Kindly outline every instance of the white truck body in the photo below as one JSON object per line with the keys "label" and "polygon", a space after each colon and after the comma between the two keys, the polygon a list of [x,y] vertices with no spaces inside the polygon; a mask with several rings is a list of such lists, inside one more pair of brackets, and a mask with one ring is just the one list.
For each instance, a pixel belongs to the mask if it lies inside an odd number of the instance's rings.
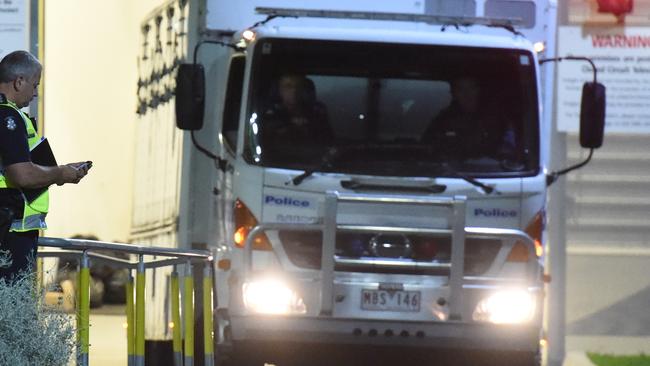
{"label": "white truck body", "polygon": [[[544,229],[553,97],[552,64],[540,69],[534,43],[544,43],[543,57],[554,57],[556,1],[428,1],[376,2],[313,1],[296,6],[295,1],[198,1],[165,3],[143,23],[146,60],[141,61],[141,100],[148,103],[140,111],[139,144],[134,212],[134,241],[213,249],[219,266],[214,269],[217,286],[215,336],[218,355],[238,354],[244,345],[288,343],[310,345],[335,344],[503,351],[521,355],[532,364],[537,362],[544,331]],[[465,62],[459,54],[473,55],[484,65],[502,65],[496,58],[503,57],[518,75],[517,94],[519,140],[524,139],[522,167],[504,168],[504,161],[472,159],[475,171],[462,164],[449,166],[444,159],[429,167],[415,153],[429,154],[428,150],[410,150],[433,117],[451,103],[450,77],[441,72],[425,73],[421,64],[409,61],[426,52],[454,60],[450,65],[431,57],[431,64],[455,72],[453,62]],[[272,80],[280,75],[276,67],[294,53],[301,56],[289,66],[314,81],[318,98],[327,108],[337,141],[336,164],[318,167],[319,159],[297,164],[265,157],[269,143],[261,140],[265,113],[262,101]],[[191,60],[195,45],[204,39],[239,45],[239,49],[203,44],[196,60],[206,68],[206,108],[204,129],[195,132],[197,140],[227,163],[223,172],[172,129],[174,95],[151,104],[152,91],[174,86],[169,77],[179,59]],[[512,31],[499,27],[429,24],[419,21],[279,17],[253,27],[266,16],[254,13],[256,7],[291,8],[364,12],[499,18],[522,17],[527,25]],[[146,320],[148,339],[169,339],[167,300],[168,273],[149,275],[154,305]],[[369,78],[351,58],[345,58],[345,49],[408,55],[402,61],[368,59]],[[351,115],[376,127],[374,145],[357,137],[350,121],[336,125]],[[398,113],[382,107],[397,102],[404,113],[420,108],[416,125],[380,118]],[[236,111],[225,109],[233,100],[228,86],[236,67],[240,69]],[[341,55],[339,75],[334,70],[336,55],[308,56],[329,45]],[[478,66],[470,73],[481,80],[481,73],[499,75],[499,67]],[[263,234],[272,250],[253,250],[251,244]],[[384,163],[379,157],[395,153],[399,162]],[[372,82],[386,90],[372,94]],[[294,141],[276,141],[277,146],[293,145]],[[349,89],[341,93],[344,76]],[[500,93],[488,76],[492,92]],[[163,26],[154,30],[158,15]],[[503,80],[504,95],[511,86]],[[373,61],[387,70],[373,69]],[[162,52],[154,51],[159,40]],[[391,141],[387,154],[384,142]]]}

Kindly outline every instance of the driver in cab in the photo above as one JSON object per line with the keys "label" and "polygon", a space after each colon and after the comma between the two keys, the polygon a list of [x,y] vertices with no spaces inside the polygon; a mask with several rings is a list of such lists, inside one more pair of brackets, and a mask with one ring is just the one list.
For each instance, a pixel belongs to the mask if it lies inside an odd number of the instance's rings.
{"label": "driver in cab", "polygon": [[333,138],[333,134],[329,125],[327,111],[325,105],[317,100],[315,86],[312,80],[301,74],[293,73],[285,73],[278,78],[270,93],[270,102],[268,107],[264,110],[262,128],[262,139],[267,159],[297,162],[301,160],[308,161],[311,154],[322,155],[318,148],[331,145]]}
{"label": "driver in cab", "polygon": [[450,82],[451,103],[436,116],[421,136],[421,143],[432,144],[434,148],[453,157],[464,159],[472,159],[484,157],[492,157],[496,158],[515,152],[515,136],[513,128],[500,112],[498,105],[487,103],[487,96],[478,80],[468,76],[460,76]]}

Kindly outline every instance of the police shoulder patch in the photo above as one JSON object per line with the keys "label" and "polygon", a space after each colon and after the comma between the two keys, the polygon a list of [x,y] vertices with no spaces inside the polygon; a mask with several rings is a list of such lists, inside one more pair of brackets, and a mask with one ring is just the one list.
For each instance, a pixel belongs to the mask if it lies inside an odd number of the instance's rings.
{"label": "police shoulder patch", "polygon": [[13,117],[10,116],[5,118],[6,128],[11,131],[15,130],[16,128],[16,123]]}

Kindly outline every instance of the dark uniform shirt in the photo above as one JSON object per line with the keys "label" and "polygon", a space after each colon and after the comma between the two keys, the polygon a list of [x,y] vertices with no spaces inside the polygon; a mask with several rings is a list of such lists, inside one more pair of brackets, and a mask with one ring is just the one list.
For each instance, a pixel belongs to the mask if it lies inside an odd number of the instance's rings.
{"label": "dark uniform shirt", "polygon": [[[3,169],[12,164],[30,161],[27,132],[25,124],[20,114],[13,108],[6,106],[0,106],[0,159]],[[0,102],[6,102],[4,95],[0,94]]]}
{"label": "dark uniform shirt", "polygon": [[[3,175],[6,167],[13,164],[30,161],[27,132],[25,124],[20,114],[13,108],[6,106],[0,106],[0,163]],[[15,189],[0,189],[0,205],[18,208],[22,205],[22,197],[19,191]],[[0,94],[0,103],[6,103],[5,95]]]}
{"label": "dark uniform shirt", "polygon": [[326,107],[317,101],[311,108],[307,108],[301,116],[291,116],[287,110],[280,105],[275,105],[264,112],[262,116],[263,120],[261,136],[266,162],[311,162],[316,156],[319,162],[323,153],[322,149],[331,145],[333,141],[333,134],[329,124]]}
{"label": "dark uniform shirt", "polygon": [[424,142],[430,142],[443,151],[460,158],[475,158],[485,156],[496,157],[503,154],[511,154],[514,149],[514,135],[505,118],[500,116],[497,109],[483,110],[472,113],[463,112],[457,104],[452,104],[438,115],[425,131],[420,140]]}

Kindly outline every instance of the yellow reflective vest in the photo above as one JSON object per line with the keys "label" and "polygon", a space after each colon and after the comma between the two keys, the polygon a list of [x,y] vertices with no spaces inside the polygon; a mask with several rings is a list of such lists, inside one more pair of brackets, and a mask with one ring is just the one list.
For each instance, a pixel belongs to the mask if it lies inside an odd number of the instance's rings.
{"label": "yellow reflective vest", "polygon": [[[45,218],[48,211],[49,203],[49,193],[46,191],[31,202],[28,202],[23,195],[24,204],[23,215],[22,219],[17,219],[13,221],[10,230],[16,232],[23,232],[35,230],[46,229]],[[22,118],[26,126],[29,148],[31,149],[42,139],[37,134],[30,118],[18,108],[15,104],[10,101],[6,101],[6,103],[0,103],[0,106],[9,107],[17,111]],[[6,177],[0,171],[0,189],[5,188],[15,188],[11,183],[7,181]]]}

